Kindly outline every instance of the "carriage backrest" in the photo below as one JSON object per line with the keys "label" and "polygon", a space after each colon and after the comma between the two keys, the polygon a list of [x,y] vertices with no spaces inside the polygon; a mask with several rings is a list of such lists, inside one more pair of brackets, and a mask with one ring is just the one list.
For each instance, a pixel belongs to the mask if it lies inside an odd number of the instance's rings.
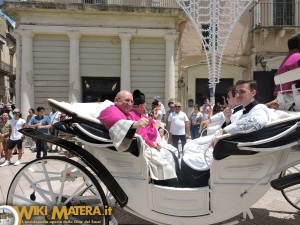
{"label": "carriage backrest", "polygon": [[74,119],[76,118],[86,120],[88,120],[94,123],[99,124],[101,123],[97,118],[102,110],[103,110],[109,106],[114,104],[114,103],[108,100],[103,101],[105,102],[85,103],[77,103],[59,102],[53,99],[48,99],[48,102],[50,106],[56,108],[57,110],[66,114]]}
{"label": "carriage backrest", "polygon": [[273,114],[278,114],[273,116],[273,121],[264,128],[250,133],[244,134],[236,134],[232,135],[228,134],[222,136],[214,148],[214,158],[218,160],[223,159],[231,155],[251,155],[256,154],[259,150],[259,148],[273,148],[292,143],[300,139],[300,128],[298,128],[294,131],[287,135],[281,138],[265,144],[257,145],[256,147],[258,150],[257,152],[254,151],[240,150],[237,145],[239,143],[248,142],[252,142],[262,140],[273,137],[283,132],[288,129],[296,123],[300,121],[300,112],[291,112],[287,113],[280,110],[274,110]]}

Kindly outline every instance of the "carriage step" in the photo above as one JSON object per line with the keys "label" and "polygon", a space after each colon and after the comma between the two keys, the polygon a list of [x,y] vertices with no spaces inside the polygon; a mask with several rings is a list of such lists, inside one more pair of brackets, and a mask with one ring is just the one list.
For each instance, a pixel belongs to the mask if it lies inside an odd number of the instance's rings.
{"label": "carriage step", "polygon": [[280,177],[276,179],[271,181],[271,185],[274,189],[278,190],[282,190],[286,188],[290,187],[297,184],[300,184],[300,173],[296,173],[294,174],[290,174],[286,176]]}

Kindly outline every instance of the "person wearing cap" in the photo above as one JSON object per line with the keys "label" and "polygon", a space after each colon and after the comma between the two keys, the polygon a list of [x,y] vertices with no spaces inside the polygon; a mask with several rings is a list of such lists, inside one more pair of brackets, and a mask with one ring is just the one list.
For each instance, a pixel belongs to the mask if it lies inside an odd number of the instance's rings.
{"label": "person wearing cap", "polygon": [[8,144],[8,150],[6,156],[5,155],[6,161],[0,166],[9,166],[12,153],[12,151],[16,145],[18,149],[18,159],[14,164],[14,166],[17,166],[21,164],[21,160],[23,152],[22,146],[22,142],[24,138],[24,134],[23,136],[19,131],[21,129],[26,127],[26,122],[25,120],[21,118],[21,113],[19,109],[17,108],[16,107],[13,111],[13,117],[10,121],[10,134]]}
{"label": "person wearing cap", "polygon": [[136,121],[141,120],[139,119],[144,118],[149,121],[146,127],[138,128],[135,133],[138,134],[142,137],[145,142],[144,149],[144,153],[149,165],[150,175],[153,180],[154,184],[164,185],[177,186],[178,182],[176,172],[176,163],[174,160],[176,157],[174,153],[168,151],[169,146],[166,146],[169,144],[163,144],[160,137],[157,129],[161,126],[161,122],[155,120],[151,118],[146,118],[143,113],[146,106],[145,97],[143,93],[136,89],[133,93],[133,109],[129,113],[128,119]]}
{"label": "person wearing cap", "polygon": [[143,114],[144,110],[146,106],[145,97],[145,95],[138,90],[133,91],[133,101],[134,101],[132,110],[129,113],[128,119],[136,121],[138,121],[143,118],[148,121],[148,123],[146,127],[138,128],[135,133],[141,135],[147,144],[151,147],[157,147],[157,145],[156,141],[158,136],[158,132],[157,132],[160,125],[160,121],[155,121],[154,119],[148,118]]}

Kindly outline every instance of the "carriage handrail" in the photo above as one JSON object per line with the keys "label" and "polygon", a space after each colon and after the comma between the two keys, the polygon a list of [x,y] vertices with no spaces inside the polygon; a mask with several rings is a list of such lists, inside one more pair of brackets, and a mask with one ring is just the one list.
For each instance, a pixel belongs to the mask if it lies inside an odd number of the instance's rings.
{"label": "carriage handrail", "polygon": [[293,126],[281,133],[272,137],[262,140],[252,142],[248,142],[238,143],[237,146],[240,150],[249,150],[244,148],[245,147],[246,147],[258,145],[264,144],[270,142],[271,142],[278,139],[283,137],[288,134],[292,131],[296,129],[296,128],[300,126],[300,122],[298,122],[293,125]]}
{"label": "carriage handrail", "polygon": [[203,129],[200,134],[200,137],[202,137],[204,133],[207,129],[208,128],[203,128]]}
{"label": "carriage handrail", "polygon": [[263,148],[247,147],[241,147],[238,149],[242,150],[253,151],[257,152],[259,148],[259,152],[269,152],[281,150],[284,148],[290,148],[296,145],[298,145],[298,142],[292,142],[292,143],[285,145],[275,147]]}
{"label": "carriage handrail", "polygon": [[274,77],[274,81],[276,85],[284,84],[285,83],[294,81],[299,79],[299,74],[300,68],[296,68],[298,69],[294,69],[286,72]]}

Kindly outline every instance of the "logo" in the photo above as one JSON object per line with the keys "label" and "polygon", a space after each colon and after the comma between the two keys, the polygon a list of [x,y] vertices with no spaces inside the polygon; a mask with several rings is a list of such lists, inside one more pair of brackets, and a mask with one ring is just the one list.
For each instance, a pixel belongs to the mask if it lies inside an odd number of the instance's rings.
{"label": "logo", "polygon": [[105,217],[112,215],[112,208],[109,206],[99,207],[101,206],[60,206],[62,207],[54,206],[50,207],[46,206],[3,206],[3,211],[0,207],[0,225],[10,225],[33,224],[91,224],[102,224]]}
{"label": "logo", "polygon": [[4,205],[0,206],[0,224],[3,225],[18,225],[19,223],[19,217],[17,211],[12,207],[7,205]]}

